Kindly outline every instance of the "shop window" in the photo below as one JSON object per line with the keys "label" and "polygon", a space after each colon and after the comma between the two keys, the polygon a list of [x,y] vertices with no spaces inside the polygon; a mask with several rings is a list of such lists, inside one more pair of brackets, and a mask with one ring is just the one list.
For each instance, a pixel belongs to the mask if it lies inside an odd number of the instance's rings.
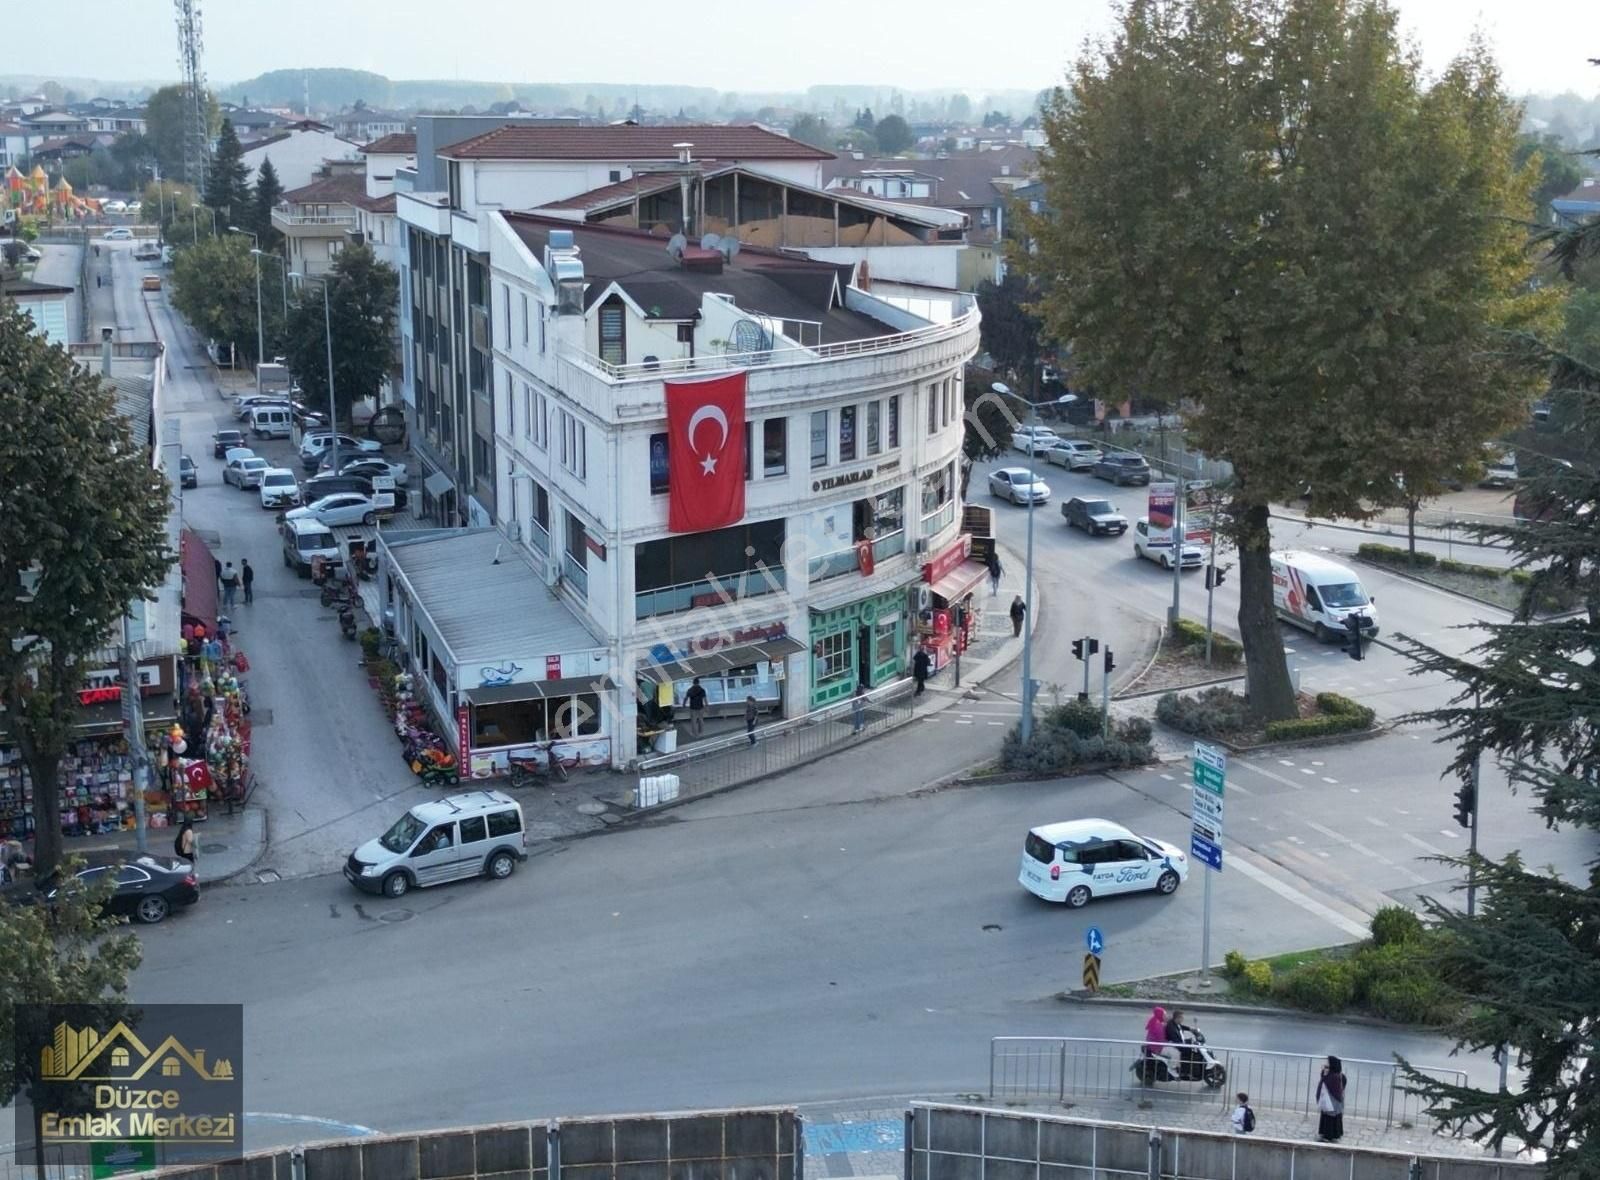
{"label": "shop window", "polygon": [[810,421],[810,463],[813,471],[826,466],[828,461],[828,410],[813,411]]}
{"label": "shop window", "polygon": [[548,532],[550,524],[550,510],[548,490],[545,486],[537,481],[532,481],[532,519]]}
{"label": "shop window", "polygon": [[786,471],[787,418],[768,418],[762,423],[763,437],[763,473],[765,477],[783,476]]}
{"label": "shop window", "polygon": [[853,672],[852,653],[853,647],[851,630],[843,630],[824,636],[816,641],[816,682],[818,686],[848,677]]}
{"label": "shop window", "polygon": [[857,409],[854,405],[840,408],[839,415],[839,458],[841,462],[853,461],[856,456],[856,431]]}
{"label": "shop window", "polygon": [[899,616],[886,620],[881,620],[875,624],[874,639],[874,667],[881,667],[898,659],[900,653],[897,639]]}
{"label": "shop window", "polygon": [[548,731],[547,702],[541,697],[528,700],[477,706],[473,708],[474,748],[483,749],[527,744],[545,740]]}
{"label": "shop window", "polygon": [[570,512],[566,512],[566,551],[569,557],[573,559],[580,568],[587,568],[586,530],[581,520]]}
{"label": "shop window", "polygon": [[487,836],[485,819],[481,816],[474,816],[459,821],[460,843],[464,845],[483,841]]}
{"label": "shop window", "polygon": [[431,658],[431,679],[441,698],[445,700],[449,699],[448,677],[444,665],[434,653]]}
{"label": "shop window", "polygon": [[601,725],[600,702],[597,694],[580,694],[570,697],[558,698],[550,701],[551,739],[570,738],[593,735],[600,732]]}
{"label": "shop window", "polygon": [[875,400],[868,403],[866,407],[866,455],[875,456],[881,452],[881,417],[882,405],[881,401]]}
{"label": "shop window", "polygon": [[890,450],[900,447],[900,412],[901,398],[899,394],[891,396],[888,400],[887,411],[887,445]]}
{"label": "shop window", "polygon": [[665,432],[651,434],[649,441],[649,469],[650,491],[652,495],[665,494],[669,491],[670,481],[668,450],[669,435]]}

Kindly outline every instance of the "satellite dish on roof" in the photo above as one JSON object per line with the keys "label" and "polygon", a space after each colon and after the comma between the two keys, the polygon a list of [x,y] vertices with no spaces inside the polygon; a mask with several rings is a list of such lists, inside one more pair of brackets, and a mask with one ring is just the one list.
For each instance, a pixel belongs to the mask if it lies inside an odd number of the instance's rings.
{"label": "satellite dish on roof", "polygon": [[707,250],[720,250],[721,239],[719,235],[713,232],[708,232],[702,236],[700,244],[701,248]]}
{"label": "satellite dish on roof", "polygon": [[773,343],[772,333],[765,325],[751,318],[743,318],[734,323],[729,345],[729,352],[747,356],[750,364],[760,364],[768,360]]}
{"label": "satellite dish on roof", "polygon": [[668,254],[675,259],[681,261],[689,241],[683,233],[675,233],[668,242],[666,248]]}

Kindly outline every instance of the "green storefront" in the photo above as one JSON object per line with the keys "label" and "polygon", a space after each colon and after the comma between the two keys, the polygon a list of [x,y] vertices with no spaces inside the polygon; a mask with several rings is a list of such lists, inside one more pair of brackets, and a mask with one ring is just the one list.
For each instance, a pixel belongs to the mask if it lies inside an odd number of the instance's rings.
{"label": "green storefront", "polygon": [[812,667],[810,709],[815,709],[850,697],[862,681],[875,688],[904,675],[907,664],[908,591],[904,586],[828,611],[813,611],[810,616]]}

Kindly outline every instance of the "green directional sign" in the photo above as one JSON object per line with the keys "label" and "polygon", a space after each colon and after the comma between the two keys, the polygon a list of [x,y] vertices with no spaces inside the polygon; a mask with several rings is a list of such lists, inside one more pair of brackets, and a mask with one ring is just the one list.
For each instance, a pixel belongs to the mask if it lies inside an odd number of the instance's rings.
{"label": "green directional sign", "polygon": [[1218,796],[1224,794],[1226,771],[1226,757],[1224,753],[1202,743],[1195,743],[1193,754],[1193,778],[1196,786]]}
{"label": "green directional sign", "polygon": [[135,1174],[155,1169],[157,1163],[154,1141],[98,1142],[91,1144],[91,1173],[94,1180]]}

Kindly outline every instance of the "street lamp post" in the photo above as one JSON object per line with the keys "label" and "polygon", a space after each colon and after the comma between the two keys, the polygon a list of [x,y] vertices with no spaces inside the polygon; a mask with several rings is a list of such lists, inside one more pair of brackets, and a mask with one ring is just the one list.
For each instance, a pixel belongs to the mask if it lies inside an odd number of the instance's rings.
{"label": "street lamp post", "polygon": [[260,366],[264,358],[264,332],[260,258],[259,239],[256,233],[231,225],[228,232],[250,236],[252,240],[252,248],[251,252],[255,262],[255,277],[258,330],[258,345],[256,375],[256,393],[260,394]]}
{"label": "street lamp post", "polygon": [[[331,315],[328,290],[329,286],[329,276],[324,275],[321,282],[325,319],[325,336],[327,363],[327,373],[330,439],[330,462],[332,471],[339,472],[339,449],[334,386],[333,354],[331,344]],[[288,277],[301,281],[307,277],[299,272],[288,272]]]}
{"label": "street lamp post", "polygon": [[[1021,741],[1024,745],[1030,740],[1033,726],[1033,695],[1031,671],[1031,641],[1033,620],[1025,617],[1023,631],[1022,676],[1022,703],[1019,724]],[[1033,612],[1034,532],[1035,498],[1033,490],[1036,474],[1033,469],[1034,454],[1031,445],[1028,452],[1030,461],[1028,490],[1024,601],[1027,611]],[[993,382],[990,389],[998,395],[1029,405],[1029,426],[1038,426],[1037,404],[1017,395],[1001,382]]]}

